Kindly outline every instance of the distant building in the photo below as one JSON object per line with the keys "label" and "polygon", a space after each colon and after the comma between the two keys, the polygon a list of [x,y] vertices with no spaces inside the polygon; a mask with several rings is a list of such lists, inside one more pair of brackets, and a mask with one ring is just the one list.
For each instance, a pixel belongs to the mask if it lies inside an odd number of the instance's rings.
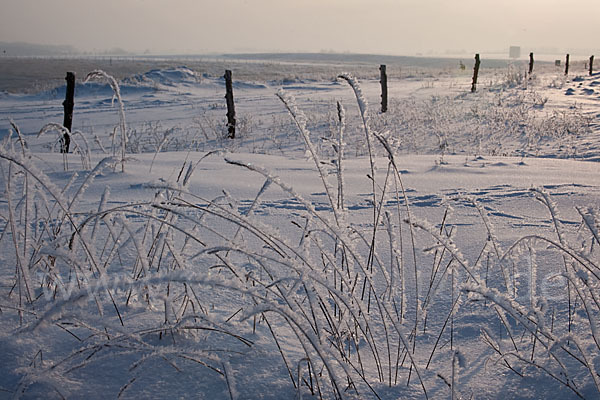
{"label": "distant building", "polygon": [[509,58],[514,59],[516,59],[520,58],[521,53],[521,49],[520,46],[510,46],[509,51]]}

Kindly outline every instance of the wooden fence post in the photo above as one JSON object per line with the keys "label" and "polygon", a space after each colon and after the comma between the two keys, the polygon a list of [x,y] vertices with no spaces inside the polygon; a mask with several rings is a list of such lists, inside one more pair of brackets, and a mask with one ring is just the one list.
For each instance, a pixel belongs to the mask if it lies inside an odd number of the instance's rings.
{"label": "wooden fence post", "polygon": [[74,104],[75,74],[72,72],[67,72],[66,79],[67,83],[66,92],[66,97],[63,103],[64,111],[64,116],[63,125],[69,132],[69,134],[65,133],[63,136],[63,140],[61,146],[61,153],[68,153],[70,145],[70,134],[72,126]]}
{"label": "wooden fence post", "polygon": [[529,76],[531,79],[532,72],[533,74],[534,58],[534,53],[532,52],[530,52],[529,59],[530,57],[529,66]]}
{"label": "wooden fence post", "polygon": [[589,75],[591,76],[593,73],[593,69],[594,55],[592,55],[591,57],[590,55],[589,62]]}
{"label": "wooden fence post", "polygon": [[225,95],[227,106],[227,117],[228,137],[234,140],[235,136],[235,128],[236,124],[235,115],[235,111],[233,95],[232,80],[232,74],[231,70],[226,70],[224,76],[226,84],[226,97]]}
{"label": "wooden fence post", "polygon": [[387,83],[386,65],[380,65],[380,73],[381,95],[381,99],[382,97],[381,106],[381,112],[384,113],[387,111],[388,100]]}
{"label": "wooden fence post", "polygon": [[477,83],[478,75],[480,64],[480,56],[481,55],[477,54],[475,56],[475,61],[473,78],[472,83],[471,92],[475,92]]}
{"label": "wooden fence post", "polygon": [[568,54],[566,55],[565,72],[565,76],[568,75],[569,67],[569,63],[570,55]]}

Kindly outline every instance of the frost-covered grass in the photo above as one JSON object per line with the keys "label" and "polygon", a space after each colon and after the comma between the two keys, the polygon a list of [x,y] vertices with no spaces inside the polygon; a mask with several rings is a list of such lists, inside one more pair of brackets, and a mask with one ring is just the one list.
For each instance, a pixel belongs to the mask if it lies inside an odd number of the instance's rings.
{"label": "frost-covered grass", "polygon": [[[521,222],[536,224],[523,235],[516,225],[494,226],[499,211],[487,196],[455,192],[430,205],[404,182],[410,177],[399,154],[411,151],[441,154],[437,167],[443,180],[448,153],[525,155],[545,135],[559,135],[561,131],[538,122],[552,120],[552,114],[540,116],[533,100],[505,90],[478,97],[484,105],[452,97],[394,104],[384,117],[371,110],[357,78],[345,73],[339,77],[354,103],[338,101],[335,114],[306,114],[300,101],[285,90],[278,92],[281,109],[289,112],[287,125],[280,114],[274,119],[290,138],[280,151],[301,144],[309,161],[300,167],[311,171],[296,182],[242,154],[230,153],[218,168],[203,167],[223,154],[219,151],[179,152],[162,167],[160,150],[185,149],[190,143],[173,144],[175,135],[161,133],[160,125],[146,125],[151,135],[127,132],[122,115],[121,144],[112,156],[99,160],[100,150],[86,158],[96,166],[65,164],[69,172],[44,168],[48,158],[31,151],[16,125],[0,149],[0,170],[4,193],[0,209],[2,262],[0,303],[1,347],[6,349],[0,390],[16,397],[126,397],[203,396],[207,398],[441,398],[471,398],[480,389],[488,396],[534,397],[548,393],[592,399],[600,394],[598,367],[599,335],[600,211],[595,203],[562,211],[542,181],[527,194],[506,193],[507,198],[518,195],[524,207],[535,209],[538,217]],[[143,169],[125,156],[148,140],[152,157],[142,157]],[[565,135],[587,133],[574,111],[565,118]],[[214,148],[223,142],[207,119],[196,123]],[[352,152],[366,156],[358,172],[348,170]],[[508,136],[523,147],[505,152]],[[464,126],[476,123],[479,134],[465,135]],[[109,187],[113,185],[136,192],[134,197]],[[225,169],[239,171],[235,183]],[[519,391],[519,385],[534,387],[531,393]],[[512,208],[507,211],[517,221],[520,214]],[[488,150],[498,140],[501,150]],[[150,175],[154,166],[162,175]]]}

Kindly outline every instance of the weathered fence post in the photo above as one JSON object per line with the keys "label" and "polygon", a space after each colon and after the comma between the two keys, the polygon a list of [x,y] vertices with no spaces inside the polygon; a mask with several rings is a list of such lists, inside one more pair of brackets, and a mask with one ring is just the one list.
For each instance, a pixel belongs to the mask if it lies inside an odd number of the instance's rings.
{"label": "weathered fence post", "polygon": [[565,70],[565,75],[568,75],[569,69],[569,63],[570,55],[568,54],[566,55]]}
{"label": "weathered fence post", "polygon": [[235,115],[235,111],[233,95],[232,80],[232,74],[231,70],[226,70],[224,76],[226,84],[226,97],[225,95],[227,106],[227,117],[228,137],[232,139],[235,138],[235,128],[236,124]]}
{"label": "weathered fence post", "polygon": [[471,92],[475,92],[477,83],[478,75],[480,64],[480,58],[479,54],[476,54],[475,57],[475,61],[473,78],[472,83]]}
{"label": "weathered fence post", "polygon": [[63,136],[63,140],[61,146],[61,153],[68,153],[70,145],[70,134],[72,126],[74,104],[75,74],[72,72],[67,72],[66,79],[67,83],[66,92],[66,97],[63,103],[64,111],[64,116],[63,125],[69,132],[69,134],[65,133]]}
{"label": "weathered fence post", "polygon": [[387,111],[388,99],[387,86],[387,82],[386,65],[380,65],[380,73],[381,95],[381,99],[382,97],[381,106],[381,112],[384,113]]}
{"label": "weathered fence post", "polygon": [[594,55],[592,55],[591,57],[590,55],[589,62],[589,75],[591,76],[593,73],[593,69]]}
{"label": "weathered fence post", "polygon": [[529,76],[531,79],[531,76],[533,72],[534,60],[534,56],[533,52],[530,52],[529,59],[530,57],[529,66]]}

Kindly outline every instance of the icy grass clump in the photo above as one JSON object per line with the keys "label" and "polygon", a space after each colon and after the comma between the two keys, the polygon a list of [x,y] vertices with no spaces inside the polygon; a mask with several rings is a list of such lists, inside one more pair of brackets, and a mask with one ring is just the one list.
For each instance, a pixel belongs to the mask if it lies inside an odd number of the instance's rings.
{"label": "icy grass clump", "polygon": [[[113,101],[116,97],[119,107],[119,129],[121,134],[120,145],[121,158],[120,159],[122,172],[124,172],[124,166],[126,159],[126,152],[128,137],[124,105],[121,95],[119,84],[114,77],[101,70],[95,70],[89,73],[88,73],[84,80],[84,84],[91,80],[106,80],[114,92]],[[116,146],[115,144],[116,132],[115,128],[112,138],[112,142],[113,156],[116,156]]]}
{"label": "icy grass clump", "polygon": [[[482,371],[468,369],[468,346],[476,346],[474,337],[461,337],[461,319],[479,314],[481,342],[489,347],[487,367],[499,373],[510,372],[517,380],[526,375],[545,374],[578,397],[600,395],[598,384],[600,255],[598,237],[599,213],[594,209],[580,210],[582,243],[573,243],[560,223],[557,209],[547,192],[535,190],[553,222],[551,231],[521,238],[509,246],[502,246],[487,212],[473,197],[467,201],[475,206],[488,237],[479,250],[462,253],[449,209],[439,225],[413,217],[395,154],[385,134],[375,127],[356,78],[343,76],[356,94],[362,123],[361,135],[368,144],[373,221],[366,229],[346,216],[343,176],[345,109],[339,104],[339,136],[335,150],[338,159],[333,178],[323,167],[301,111],[284,91],[279,95],[296,124],[328,196],[329,206],[321,212],[286,182],[260,166],[228,159],[229,163],[262,175],[265,180],[248,209],[241,209],[229,192],[209,200],[189,191],[188,183],[200,160],[183,167],[175,180],[144,186],[155,191],[151,199],[133,204],[111,203],[107,188],[93,211],[78,209],[82,195],[101,172],[125,157],[102,160],[77,186],[75,177],[60,189],[32,162],[23,143],[17,151],[10,137],[0,150],[0,164],[7,200],[0,214],[6,225],[0,238],[0,248],[15,262],[16,268],[3,267],[1,278],[10,281],[11,289],[2,293],[2,317],[16,324],[12,334],[35,343],[35,334],[43,340],[43,362],[21,362],[17,386],[9,389],[17,397],[29,395],[40,387],[64,397],[89,382],[78,380],[78,372],[103,367],[108,360],[128,364],[112,396],[143,394],[143,380],[173,371],[192,370],[212,387],[210,395],[223,398],[251,397],[242,384],[255,377],[240,376],[244,361],[268,349],[264,363],[280,366],[288,387],[280,390],[289,397],[364,398],[435,396],[456,398],[468,392],[468,378]],[[295,231],[266,222],[255,214],[267,192],[278,190],[303,207],[299,212],[306,222]],[[541,276],[536,266],[560,258],[555,277],[568,282],[566,294],[543,300],[536,289]],[[520,297],[514,285],[521,276],[531,277],[529,295]],[[374,156],[379,151],[387,156],[387,172],[375,174]],[[531,271],[519,271],[523,259],[528,260]],[[36,360],[38,348],[31,348],[30,356]],[[43,338],[59,339],[63,347]],[[267,376],[259,379],[276,380],[283,376]],[[396,209],[384,206],[392,198]],[[330,181],[337,182],[337,197]]]}
{"label": "icy grass clump", "polygon": [[390,143],[398,153],[439,154],[442,165],[446,154],[525,156],[551,155],[565,158],[582,156],[584,148],[580,148],[578,139],[592,134],[592,117],[576,107],[565,110],[558,110],[544,107],[548,99],[541,97],[534,86],[523,91],[509,90],[502,87],[482,92],[470,97],[465,95],[436,95],[426,99],[416,98],[391,99],[388,112],[371,119],[372,129],[380,131],[389,131]]}

